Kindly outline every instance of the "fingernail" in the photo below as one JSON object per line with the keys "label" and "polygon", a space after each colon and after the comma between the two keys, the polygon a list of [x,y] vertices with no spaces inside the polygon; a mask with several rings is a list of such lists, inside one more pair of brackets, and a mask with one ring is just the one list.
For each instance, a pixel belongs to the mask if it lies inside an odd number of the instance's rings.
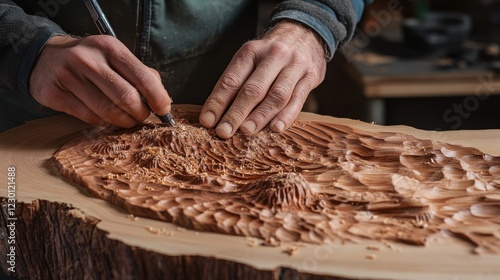
{"label": "fingernail", "polygon": [[232,133],[233,128],[231,124],[227,122],[225,122],[217,127],[217,133],[219,135],[226,136],[230,136]]}
{"label": "fingernail", "polygon": [[215,114],[213,112],[209,111],[205,113],[201,116],[201,122],[206,125],[211,126],[213,126],[215,123]]}
{"label": "fingernail", "polygon": [[285,125],[283,121],[279,121],[275,122],[273,126],[274,126],[274,130],[278,132],[283,132],[285,129]]}
{"label": "fingernail", "polygon": [[241,129],[242,128],[244,133],[251,133],[255,132],[256,128],[256,123],[253,121],[247,121],[241,125]]}

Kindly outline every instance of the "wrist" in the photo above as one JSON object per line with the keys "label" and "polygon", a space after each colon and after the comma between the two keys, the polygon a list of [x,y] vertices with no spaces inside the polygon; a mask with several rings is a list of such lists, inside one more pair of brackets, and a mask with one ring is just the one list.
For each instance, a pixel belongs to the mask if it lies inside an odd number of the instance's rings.
{"label": "wrist", "polygon": [[60,51],[56,49],[56,48],[73,43],[77,39],[68,35],[62,34],[61,35],[57,34],[50,37],[45,43],[39,52],[32,69],[29,75],[29,81],[28,85],[30,94],[33,95],[40,80],[37,76],[40,75],[45,75],[46,70],[44,66],[46,64],[51,60],[56,59],[60,54],[56,53]]}
{"label": "wrist", "polygon": [[326,43],[317,32],[305,24],[291,19],[285,19],[278,21],[264,33],[263,37],[272,36],[288,37],[290,39],[290,43],[296,42],[298,40],[303,41],[310,47],[315,49],[317,53],[321,52],[326,60],[328,60],[330,56],[330,51]]}
{"label": "wrist", "polygon": [[50,38],[47,41],[44,47],[41,52],[42,53],[47,46],[66,45],[64,44],[72,43],[78,40],[79,38],[73,36],[67,35],[55,35]]}

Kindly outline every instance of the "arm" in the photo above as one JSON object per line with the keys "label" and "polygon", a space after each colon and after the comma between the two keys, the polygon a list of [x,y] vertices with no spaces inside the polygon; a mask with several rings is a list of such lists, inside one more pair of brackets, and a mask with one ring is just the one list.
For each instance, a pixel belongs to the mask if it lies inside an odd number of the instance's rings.
{"label": "arm", "polygon": [[355,27],[360,20],[362,16],[365,5],[371,3],[373,0],[343,0],[339,1],[331,0],[310,0],[306,1],[294,0],[282,1],[275,9],[272,14],[270,24],[274,25],[278,22],[284,19],[290,19],[301,23],[312,29],[322,40],[325,45],[327,53],[326,53],[328,60],[331,60],[337,48],[341,47],[351,39],[355,31]]}
{"label": "arm", "polygon": [[280,3],[274,10],[268,31],[260,38],[246,43],[235,55],[216,85],[203,107],[200,117],[200,123],[207,128],[215,128],[218,136],[222,138],[229,138],[237,131],[250,134],[259,131],[267,125],[275,132],[282,132],[290,126],[299,114],[309,93],[323,81],[326,70],[326,64],[333,56],[336,49],[348,42],[354,33],[357,22],[360,20],[364,6],[370,0],[287,0]]}
{"label": "arm", "polygon": [[22,9],[10,0],[0,0],[0,86],[25,94],[29,94],[29,78],[39,54],[47,42],[52,36],[65,34],[63,30],[56,24],[44,18],[25,14]]}
{"label": "arm", "polygon": [[140,99],[144,96],[155,112],[161,115],[167,114],[170,110],[171,101],[161,82],[159,74],[143,64],[118,39],[104,35],[90,36],[83,38],[75,38],[67,35],[54,23],[46,19],[25,14],[14,2],[7,0],[0,0],[0,44],[1,48],[0,61],[0,86],[5,86],[23,94],[30,94],[39,103],[54,110],[67,113],[89,123],[104,126],[113,125],[123,127],[130,127],[147,118],[151,112]]}

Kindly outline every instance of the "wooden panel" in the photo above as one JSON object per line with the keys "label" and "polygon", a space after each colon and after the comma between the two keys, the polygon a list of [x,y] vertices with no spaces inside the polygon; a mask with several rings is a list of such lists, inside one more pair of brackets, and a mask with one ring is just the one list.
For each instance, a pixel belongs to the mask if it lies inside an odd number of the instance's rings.
{"label": "wooden panel", "polygon": [[[276,247],[260,246],[258,240],[241,237],[181,229],[171,224],[141,217],[136,219],[113,205],[90,195],[81,188],[60,177],[52,164],[51,157],[57,149],[70,140],[91,132],[93,128],[67,116],[60,116],[32,122],[0,134],[0,169],[2,186],[6,186],[8,166],[15,166],[17,209],[16,233],[18,238],[16,250],[16,263],[20,276],[32,278],[55,278],[74,279],[83,277],[96,278],[136,279],[155,278],[187,279],[197,276],[204,279],[289,279],[294,277],[312,279],[360,278],[371,279],[403,278],[407,279],[482,278],[498,279],[500,275],[500,256],[492,254],[478,255],[472,254],[470,246],[458,240],[439,236],[426,247],[362,240],[357,243],[316,245],[289,243]],[[409,134],[421,138],[474,147],[492,155],[500,156],[500,130],[434,132],[419,130],[403,126],[384,127],[362,122],[303,113],[300,118],[306,120],[318,120],[347,125],[367,131],[383,131]],[[7,269],[6,260],[7,248],[3,242],[0,246],[0,259],[3,270]],[[6,214],[2,213],[0,235],[5,236],[9,233],[5,228]],[[287,254],[292,245],[297,249],[296,254]],[[2,187],[0,197],[7,197],[6,188]],[[370,250],[376,245],[378,251]],[[6,207],[4,198],[1,207]]]}

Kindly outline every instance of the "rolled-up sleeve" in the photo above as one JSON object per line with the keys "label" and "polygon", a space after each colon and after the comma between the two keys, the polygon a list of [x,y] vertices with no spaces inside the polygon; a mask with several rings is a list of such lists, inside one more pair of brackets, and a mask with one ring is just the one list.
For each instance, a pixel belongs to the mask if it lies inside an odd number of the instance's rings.
{"label": "rolled-up sleeve", "polygon": [[309,27],[317,33],[324,42],[327,49],[327,56],[329,61],[333,56],[336,49],[346,44],[352,37],[355,31],[356,27],[362,16],[365,5],[369,4],[373,0],[287,0],[279,3],[274,10],[271,17],[270,24],[273,25],[280,20],[287,19],[297,21]]}
{"label": "rolled-up sleeve", "polygon": [[56,35],[66,34],[58,25],[45,18],[32,15],[28,15],[18,6],[13,1],[7,0],[0,0],[0,86],[18,92],[29,94],[29,79],[33,68],[41,51],[50,37]]}

